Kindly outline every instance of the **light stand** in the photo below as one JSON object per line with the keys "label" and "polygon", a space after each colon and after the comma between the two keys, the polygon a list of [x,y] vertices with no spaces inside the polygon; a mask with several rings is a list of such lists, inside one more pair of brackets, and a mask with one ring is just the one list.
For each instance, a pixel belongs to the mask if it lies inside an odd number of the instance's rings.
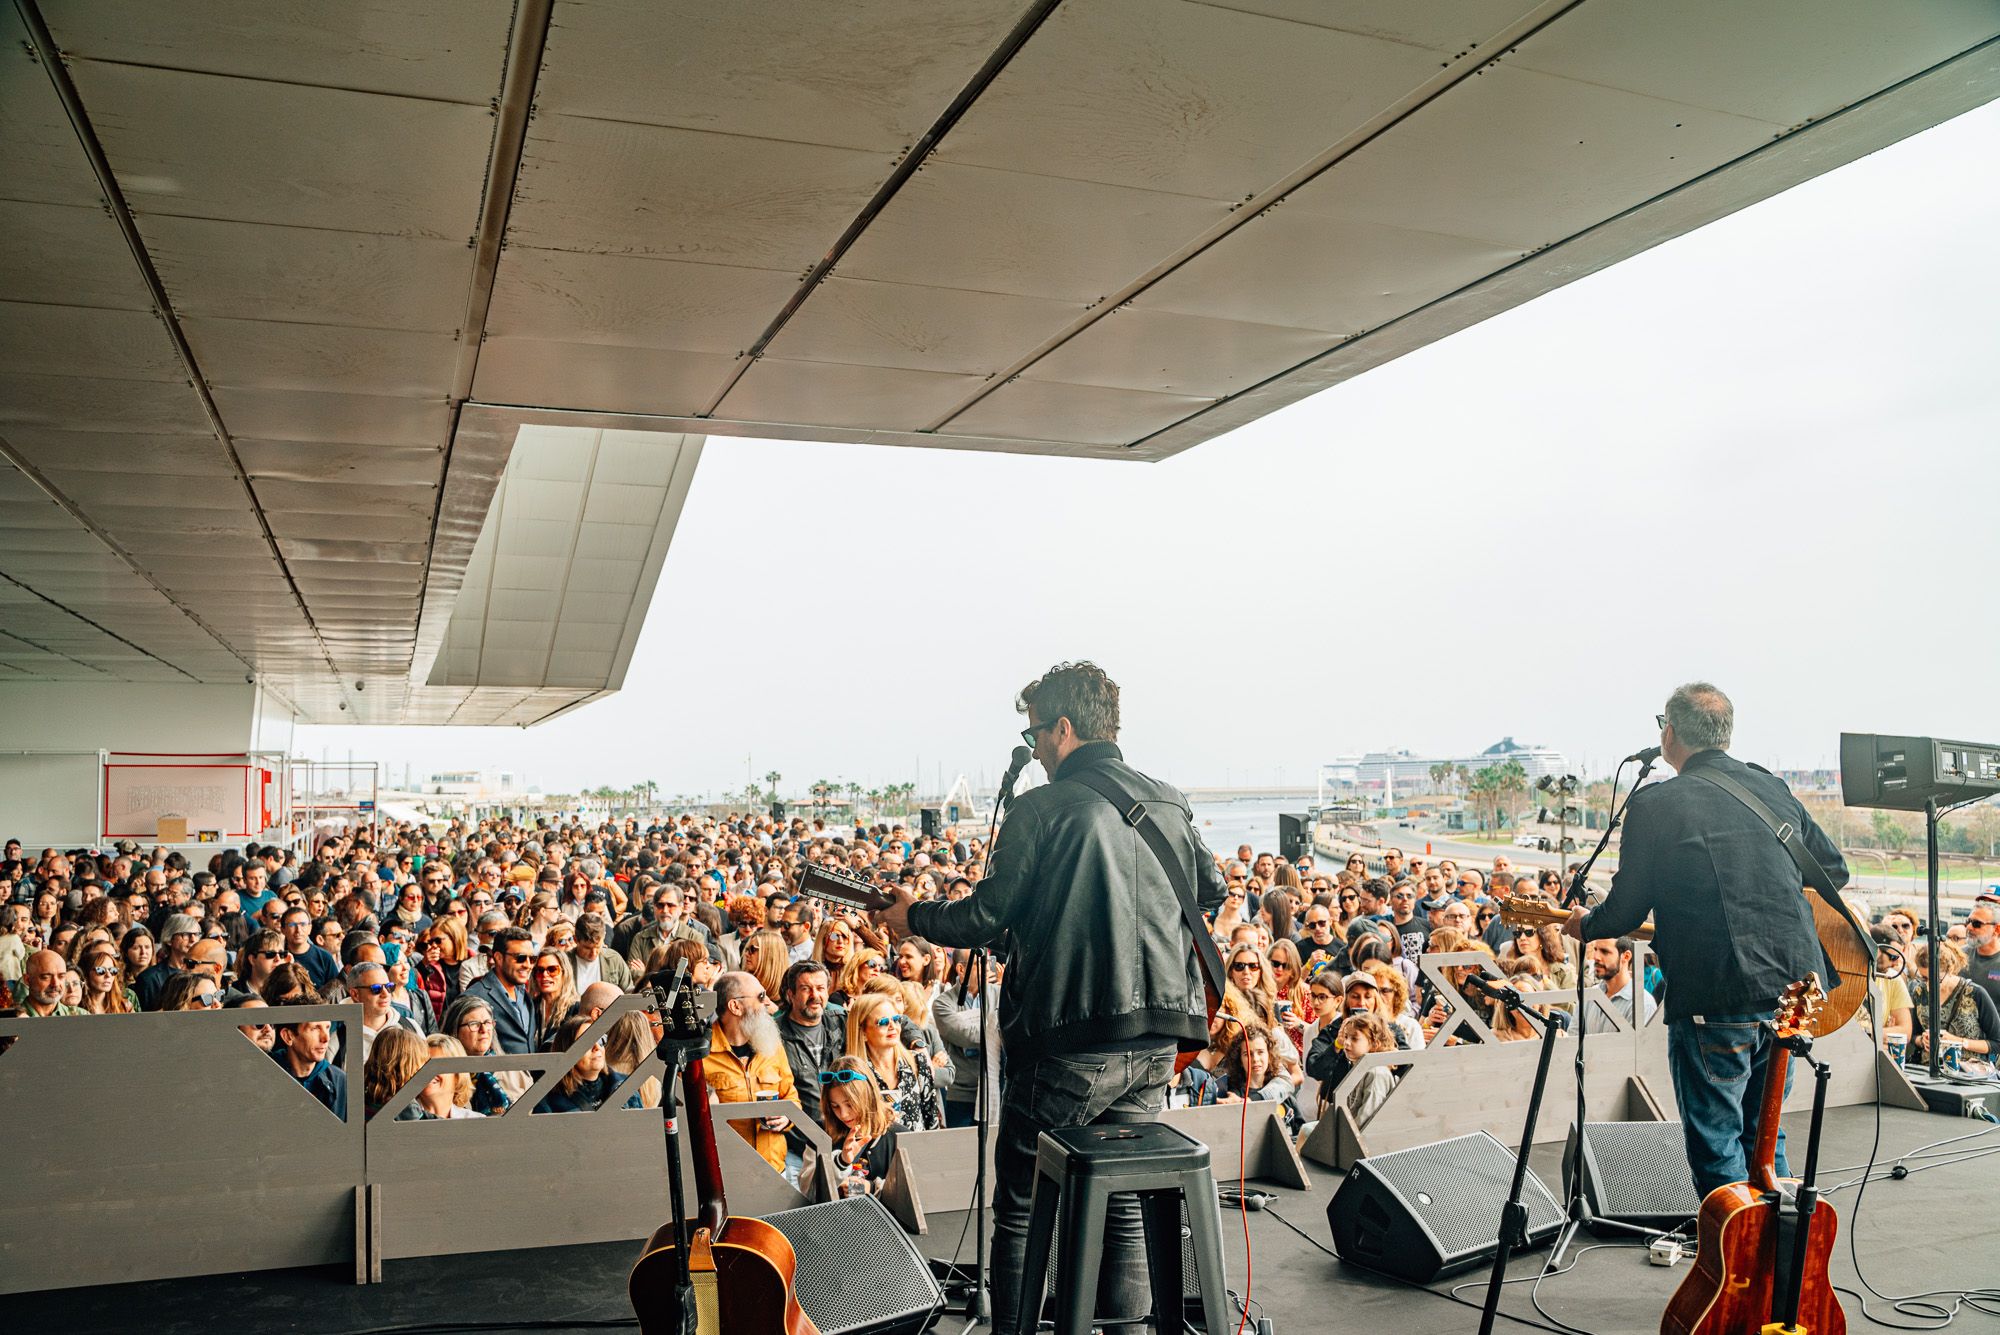
{"label": "light stand", "polygon": [[1927,862],[1927,1025],[1928,1069],[1932,1081],[1941,1079],[1942,1044],[1940,1026],[1940,968],[1938,943],[1941,939],[1940,926],[1939,851],[1938,847],[1939,809],[1936,796],[1926,798],[1924,807],[1926,834]]}
{"label": "light stand", "polygon": [[1497,1248],[1482,1312],[1479,1335],[1491,1335],[1507,1269],[1514,1251],[1527,1245],[1528,1212],[1522,1200],[1535,1131],[1558,1034],[1568,1026],[1569,1018],[1557,1010],[1542,1015],[1526,1005],[1520,993],[1511,987],[1481,988],[1482,992],[1501,1001],[1511,1015],[1541,1022],[1542,1042],[1510,1191],[1501,1213]]}
{"label": "light stand", "polygon": [[[1555,1243],[1550,1266],[1559,1266],[1577,1232],[1586,1226],[1606,1226],[1620,1228],[1644,1236],[1659,1236],[1661,1231],[1644,1229],[1617,1221],[1592,1219],[1586,1186],[1587,1158],[1583,1150],[1587,1123],[1586,1060],[1587,1007],[1590,984],[1587,959],[1579,941],[1577,982],[1575,1079],[1576,1087],[1575,1131],[1568,1152],[1566,1206],[1567,1220]],[[1616,778],[1614,774],[1613,809],[1600,840],[1587,859],[1579,865],[1562,903],[1569,906],[1583,905],[1587,891],[1589,874],[1622,822],[1632,797],[1629,793],[1623,806],[1616,805]],[[1658,756],[1644,758],[1632,791],[1645,782]],[[1643,978],[1635,977],[1631,986],[1643,987]],[[1635,994],[1634,1019],[1640,1014]]]}

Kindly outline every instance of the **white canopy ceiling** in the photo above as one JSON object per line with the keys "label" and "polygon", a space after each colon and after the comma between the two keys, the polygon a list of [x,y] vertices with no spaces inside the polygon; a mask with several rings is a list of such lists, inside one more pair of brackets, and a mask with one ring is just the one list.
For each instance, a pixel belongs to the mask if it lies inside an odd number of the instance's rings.
{"label": "white canopy ceiling", "polygon": [[[13,0],[0,25],[0,679],[263,680],[312,720],[532,722],[618,686],[703,435],[761,435],[1157,460],[2000,94],[2000,0],[853,0],[349,0],[331,6],[256,0]],[[622,536],[594,531],[595,461],[639,476]],[[520,556],[505,512],[561,485]],[[577,429],[539,436],[530,472],[507,471],[521,423]],[[602,569],[581,553],[614,536],[636,552],[639,568]]]}

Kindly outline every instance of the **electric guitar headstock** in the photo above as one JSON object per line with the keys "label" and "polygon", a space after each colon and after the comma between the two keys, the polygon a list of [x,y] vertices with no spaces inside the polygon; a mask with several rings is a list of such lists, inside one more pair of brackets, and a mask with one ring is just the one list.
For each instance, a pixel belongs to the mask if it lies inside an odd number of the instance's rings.
{"label": "electric guitar headstock", "polygon": [[1813,1021],[1827,1001],[1827,995],[1816,972],[1807,974],[1804,979],[1789,985],[1781,996],[1773,1016],[1773,1025],[1778,1039],[1788,1039],[1798,1035],[1812,1033]]}

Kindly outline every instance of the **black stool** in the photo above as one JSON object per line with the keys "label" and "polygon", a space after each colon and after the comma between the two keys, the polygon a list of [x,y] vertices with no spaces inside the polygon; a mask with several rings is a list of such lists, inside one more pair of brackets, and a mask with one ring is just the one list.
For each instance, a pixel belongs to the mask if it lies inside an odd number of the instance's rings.
{"label": "black stool", "polygon": [[1042,1309],[1052,1242],[1059,1214],[1061,1223],[1054,1335],[1090,1335],[1112,1195],[1132,1192],[1141,1198],[1155,1328],[1159,1335],[1184,1335],[1181,1217],[1185,1205],[1206,1327],[1210,1335],[1223,1335],[1231,1329],[1225,1305],[1219,1210],[1207,1146],[1160,1122],[1098,1123],[1041,1133],[1019,1309],[1023,1330],[1031,1330]]}

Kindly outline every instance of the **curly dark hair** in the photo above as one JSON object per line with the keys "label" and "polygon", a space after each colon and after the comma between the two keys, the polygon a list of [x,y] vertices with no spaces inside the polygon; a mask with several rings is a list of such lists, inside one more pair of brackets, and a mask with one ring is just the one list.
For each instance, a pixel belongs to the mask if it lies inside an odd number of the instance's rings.
{"label": "curly dark hair", "polygon": [[1038,712],[1046,723],[1068,716],[1078,737],[1086,741],[1116,741],[1119,729],[1119,688],[1101,668],[1088,661],[1059,663],[1019,691],[1015,706],[1020,713]]}

